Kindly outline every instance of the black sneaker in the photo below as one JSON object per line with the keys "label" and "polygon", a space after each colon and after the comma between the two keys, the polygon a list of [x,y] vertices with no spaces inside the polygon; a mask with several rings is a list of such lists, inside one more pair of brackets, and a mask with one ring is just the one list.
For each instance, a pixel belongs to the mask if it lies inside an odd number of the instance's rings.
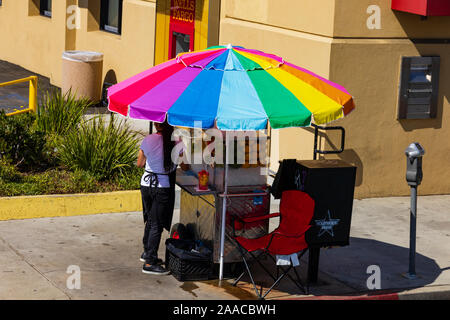
{"label": "black sneaker", "polygon": [[[140,261],[142,262],[146,262],[146,254],[145,252],[141,254]],[[156,264],[163,264],[163,260],[158,258]]]}
{"label": "black sneaker", "polygon": [[146,263],[143,266],[142,272],[147,274],[160,275],[167,275],[171,272],[169,271],[168,271],[160,265],[156,264],[155,265],[151,265]]}

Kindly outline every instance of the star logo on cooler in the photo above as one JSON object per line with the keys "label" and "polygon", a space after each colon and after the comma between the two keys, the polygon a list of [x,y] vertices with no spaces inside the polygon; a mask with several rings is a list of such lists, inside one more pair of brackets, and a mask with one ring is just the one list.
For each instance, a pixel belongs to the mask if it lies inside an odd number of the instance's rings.
{"label": "star logo on cooler", "polygon": [[322,236],[325,233],[327,233],[333,237],[334,237],[333,227],[337,225],[339,223],[340,219],[331,219],[331,214],[329,209],[327,218],[320,220],[315,220],[317,226],[320,226],[321,228],[318,234],[318,237]]}

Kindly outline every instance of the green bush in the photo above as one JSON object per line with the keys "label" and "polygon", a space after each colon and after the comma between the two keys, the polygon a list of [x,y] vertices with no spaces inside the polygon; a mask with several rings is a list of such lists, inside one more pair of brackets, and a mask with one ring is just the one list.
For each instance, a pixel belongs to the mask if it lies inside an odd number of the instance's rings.
{"label": "green bush", "polygon": [[111,121],[107,124],[100,116],[89,120],[84,120],[83,116],[90,103],[86,100],[76,100],[70,92],[64,95],[54,91],[46,96],[38,109],[38,114],[29,113],[7,117],[4,112],[0,112],[0,196],[84,193],[139,189],[140,180],[143,170],[135,166],[140,138],[138,133],[133,132],[126,124],[111,117]]}
{"label": "green bush", "polygon": [[134,166],[128,170],[122,175],[118,177],[115,177],[112,182],[116,187],[122,190],[136,190],[140,189],[140,187],[141,177],[144,172],[144,169]]}
{"label": "green bush", "polygon": [[0,113],[0,159],[10,162],[14,166],[23,170],[33,170],[46,164],[46,153],[45,144],[46,142],[45,133],[37,129],[35,125],[36,116],[32,113],[26,113],[7,117],[3,110]]}
{"label": "green bush", "polygon": [[115,175],[124,175],[129,170],[134,167],[137,158],[139,135],[131,130],[129,126],[121,121],[119,122],[112,117],[107,125],[101,116],[81,123],[76,131],[70,131],[65,137],[60,147],[59,156],[63,164],[73,171],[80,170],[87,171],[99,180],[113,179]]}
{"label": "green bush", "polygon": [[16,169],[10,162],[8,159],[0,159],[0,181],[15,182],[20,182],[22,179],[19,172]]}
{"label": "green bush", "polygon": [[60,90],[54,90],[50,92],[46,92],[43,101],[39,106],[37,110],[37,117],[36,122],[39,129],[47,134],[60,135],[58,136],[64,135],[71,130],[76,128],[81,121],[85,112],[92,104],[89,100],[84,98],[78,99],[75,96],[70,90],[63,95]]}

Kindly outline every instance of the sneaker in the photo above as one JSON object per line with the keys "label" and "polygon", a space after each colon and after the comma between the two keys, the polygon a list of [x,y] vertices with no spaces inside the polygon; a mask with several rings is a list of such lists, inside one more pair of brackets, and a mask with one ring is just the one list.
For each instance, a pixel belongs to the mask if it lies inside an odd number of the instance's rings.
{"label": "sneaker", "polygon": [[[146,254],[145,252],[141,254],[140,261],[142,262],[146,262]],[[163,260],[158,258],[156,264],[162,264],[164,263]]]}
{"label": "sneaker", "polygon": [[160,265],[156,264],[155,265],[151,265],[146,263],[143,267],[142,272],[147,274],[160,275],[167,275],[171,272],[169,271],[168,271]]}

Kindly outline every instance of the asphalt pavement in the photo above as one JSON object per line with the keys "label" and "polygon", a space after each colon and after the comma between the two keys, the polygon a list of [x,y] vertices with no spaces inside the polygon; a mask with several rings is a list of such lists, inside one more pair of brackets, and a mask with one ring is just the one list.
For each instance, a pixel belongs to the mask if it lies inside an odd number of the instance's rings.
{"label": "asphalt pavement", "polygon": [[[45,93],[53,89],[58,89],[58,88],[50,84],[49,78],[43,76],[25,69],[17,65],[4,61],[0,60],[0,83],[16,80],[28,77],[33,75],[38,77],[38,101],[41,101]],[[28,108],[29,86],[28,82],[27,82],[17,84],[3,87],[0,88],[0,110],[4,110],[8,113],[15,109],[19,110]]]}

